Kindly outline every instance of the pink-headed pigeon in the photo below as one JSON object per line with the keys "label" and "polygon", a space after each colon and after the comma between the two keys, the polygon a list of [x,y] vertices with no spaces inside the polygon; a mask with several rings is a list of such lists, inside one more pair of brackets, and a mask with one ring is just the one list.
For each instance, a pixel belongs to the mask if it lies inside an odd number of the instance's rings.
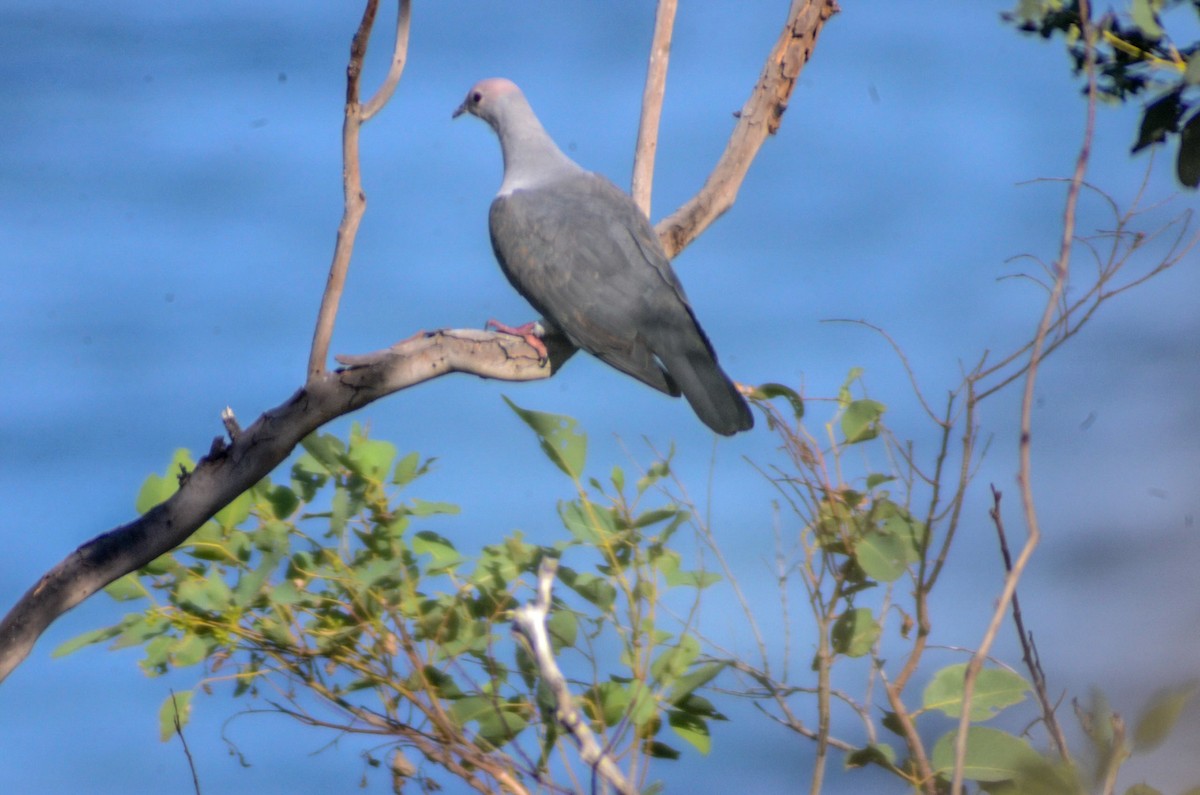
{"label": "pink-headed pigeon", "polygon": [[[718,434],[729,435],[753,427],[753,417],[745,400],[718,364],[716,354],[696,318],[655,232],[633,200],[607,179],[580,167],[563,153],[545,131],[520,89],[508,79],[493,78],[476,83],[453,116],[469,113],[487,122],[499,136],[504,162],[503,181],[490,209],[489,222],[493,250],[506,277],[543,317],[575,345],[621,371],[671,396],[684,395],[700,419]],[[496,324],[500,329],[529,335],[528,328],[512,329]]]}

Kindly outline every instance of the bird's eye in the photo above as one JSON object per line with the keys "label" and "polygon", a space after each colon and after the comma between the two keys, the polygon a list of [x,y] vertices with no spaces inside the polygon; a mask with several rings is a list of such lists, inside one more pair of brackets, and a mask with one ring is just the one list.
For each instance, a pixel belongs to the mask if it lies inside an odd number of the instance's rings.
{"label": "bird's eye", "polygon": [[481,93],[477,91],[472,94],[471,98],[472,102],[477,104],[482,101],[483,97]]}

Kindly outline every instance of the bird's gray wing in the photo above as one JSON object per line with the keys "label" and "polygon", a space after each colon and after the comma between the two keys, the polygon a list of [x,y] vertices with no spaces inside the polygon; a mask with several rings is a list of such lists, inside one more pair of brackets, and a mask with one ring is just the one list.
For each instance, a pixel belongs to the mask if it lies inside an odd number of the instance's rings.
{"label": "bird's gray wing", "polygon": [[679,388],[658,362],[645,333],[671,316],[688,312],[676,279],[662,255],[663,271],[644,254],[653,232],[630,199],[605,179],[583,172],[569,179],[495,198],[490,211],[490,228],[494,252],[511,284],[545,317],[576,345],[618,369],[665,393],[679,395]]}

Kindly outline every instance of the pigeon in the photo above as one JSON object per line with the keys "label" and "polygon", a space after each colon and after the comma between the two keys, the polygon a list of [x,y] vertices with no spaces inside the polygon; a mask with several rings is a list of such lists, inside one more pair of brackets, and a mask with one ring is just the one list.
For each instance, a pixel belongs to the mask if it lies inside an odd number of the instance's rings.
{"label": "pigeon", "polygon": [[[619,370],[664,393],[677,397],[682,393],[702,422],[719,434],[730,435],[753,427],[751,408],[718,364],[714,348],[701,328],[655,232],[632,198],[603,176],[585,170],[565,155],[548,135],[519,88],[508,79],[492,78],[476,83],[452,117],[468,113],[488,123],[499,137],[504,161],[503,180],[490,208],[489,223],[493,251],[506,277],[544,319],[573,344]],[[535,323],[514,329],[492,321],[495,329],[524,336],[544,355],[546,350],[535,334]]]}

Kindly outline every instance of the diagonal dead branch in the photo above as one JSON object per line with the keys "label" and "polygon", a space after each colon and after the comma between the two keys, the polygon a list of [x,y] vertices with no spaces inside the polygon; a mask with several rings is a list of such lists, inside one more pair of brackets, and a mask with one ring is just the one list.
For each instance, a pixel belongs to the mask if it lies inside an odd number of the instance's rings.
{"label": "diagonal dead branch", "polygon": [[446,374],[457,372],[510,381],[536,380],[551,377],[575,349],[553,337],[545,338],[551,359],[540,363],[537,352],[517,336],[474,330],[447,330],[418,335],[372,354],[340,357],[348,367],[312,380],[281,405],[267,411],[228,443],[220,436],[171,498],[134,520],[86,542],[39,579],[0,622],[0,682],[25,659],[38,637],[54,620],[114,580],[141,567],[179,545],[220,509],[271,472],[307,435],[333,419],[360,408],[384,396]]}
{"label": "diagonal dead branch", "polygon": [[318,314],[308,365],[307,378],[310,382],[324,375],[338,307],[344,287],[356,235],[366,208],[366,197],[362,184],[359,156],[359,131],[362,125],[379,111],[392,95],[403,71],[406,59],[411,13],[411,0],[398,0],[397,27],[392,62],[384,82],[374,97],[365,105],[359,102],[359,82],[370,36],[378,6],[378,0],[368,0],[360,25],[352,41],[347,74],[347,91],[343,125],[343,184],[344,208],[336,239],[334,254]]}
{"label": "diagonal dead branch", "polygon": [[701,190],[690,200],[655,227],[669,257],[674,257],[732,205],[749,168],[766,138],[777,131],[801,71],[813,54],[817,38],[825,22],[839,10],[836,0],[793,0],[784,29],[767,59],[754,90],[738,115],[738,120],[727,146]]}

